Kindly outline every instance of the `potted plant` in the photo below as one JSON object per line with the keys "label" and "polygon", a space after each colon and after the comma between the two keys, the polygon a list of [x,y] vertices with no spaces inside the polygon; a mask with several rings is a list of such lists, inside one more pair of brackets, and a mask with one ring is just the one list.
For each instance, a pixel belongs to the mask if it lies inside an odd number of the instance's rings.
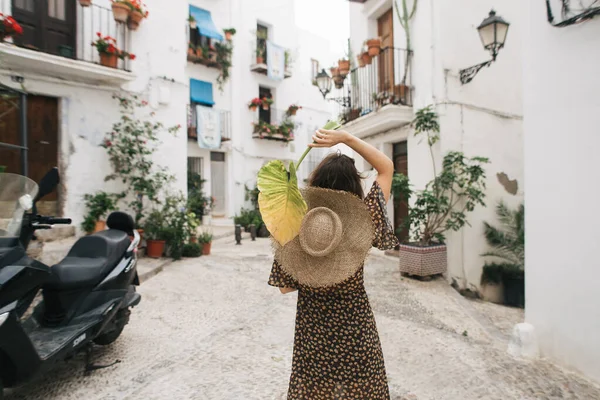
{"label": "potted plant", "polygon": [[100,57],[100,61],[101,65],[113,68],[117,68],[119,59],[123,59],[128,58],[132,60],[135,60],[135,55],[123,51],[116,47],[116,40],[110,36],[104,36],[99,32],[97,32],[97,40],[91,44],[96,48]]}
{"label": "potted plant", "polygon": [[364,65],[370,65],[372,61],[372,58],[367,51],[361,53],[361,57]]}
{"label": "potted plant", "polygon": [[198,240],[199,242],[202,246],[202,254],[205,255],[210,255],[213,236],[209,231],[204,231],[199,235]]}
{"label": "potted plant", "polygon": [[1,22],[0,27],[0,39],[3,43],[7,38],[17,35],[23,35],[23,29],[19,23],[11,16],[7,16],[0,13],[0,18]]}
{"label": "potted plant", "polygon": [[374,38],[366,41],[366,45],[368,49],[368,52],[369,56],[374,57],[379,55],[381,50],[381,39],[379,38]]}
{"label": "potted plant", "polygon": [[340,74],[344,76],[348,75],[348,74],[350,70],[350,61],[347,59],[342,59],[338,60],[338,69]]}
{"label": "potted plant", "polygon": [[293,104],[289,106],[287,111],[287,115],[291,116],[295,116],[296,115],[298,110],[301,109],[302,109],[302,107],[295,104]]}
{"label": "potted plant", "polygon": [[196,29],[197,27],[197,22],[194,16],[190,15],[188,17],[188,22],[191,29]]}
{"label": "potted plant", "polygon": [[92,0],[79,0],[79,4],[83,7],[87,7],[91,6],[92,2]]}
{"label": "potted plant", "polygon": [[148,11],[144,9],[142,4],[140,1],[132,0],[131,5],[132,9],[128,19],[128,28],[133,31],[137,30],[139,26],[143,19],[147,18],[149,13]]}
{"label": "potted plant", "polygon": [[261,42],[260,44],[257,44],[256,55],[256,63],[259,64],[264,64],[264,57],[265,51],[264,46]]}
{"label": "potted plant", "polygon": [[274,100],[272,98],[268,97],[263,97],[262,100],[262,106],[263,110],[269,110],[270,106],[274,103]]}
{"label": "potted plant", "polygon": [[258,107],[262,105],[262,100],[259,98],[256,98],[252,99],[248,106],[249,110],[254,111],[256,111]]}
{"label": "potted plant", "polygon": [[126,0],[111,0],[112,5],[113,16],[116,22],[125,23],[128,21],[130,14],[132,10],[130,3],[130,1]]}
{"label": "potted plant", "polygon": [[458,231],[467,223],[467,214],[475,209],[476,205],[484,205],[486,175],[482,165],[489,161],[481,157],[466,158],[462,152],[451,151],[444,157],[440,173],[436,173],[436,165],[433,156],[433,146],[439,139],[439,126],[437,114],[430,106],[417,111],[415,121],[415,136],[427,135],[427,141],[431,151],[434,175],[433,180],[427,184],[424,190],[414,193],[415,200],[411,204],[406,224],[410,228],[412,242],[399,245],[400,273],[418,276],[429,276],[445,273],[447,269],[447,255],[445,241],[445,233],[449,231]]}
{"label": "potted plant", "polygon": [[211,63],[215,63],[217,58],[217,53],[215,48],[212,44],[208,46],[203,48],[203,51],[204,57],[207,61]]}
{"label": "potted plant", "polygon": [[104,219],[110,211],[114,211],[116,208],[116,199],[115,195],[106,193],[101,191],[93,195],[87,193],[84,197],[85,205],[88,211],[82,224],[82,229],[87,233],[95,233],[106,229],[106,223]]}
{"label": "potted plant", "polygon": [[483,270],[481,282],[483,286],[503,286],[504,292],[504,304],[517,307],[524,307],[525,301],[524,281],[525,255],[525,214],[524,203],[515,210],[509,209],[502,201],[496,208],[497,216],[503,227],[497,228],[484,221],[486,242],[493,249],[481,255],[487,257],[494,257],[502,262],[486,262]]}
{"label": "potted plant", "polygon": [[234,28],[227,28],[229,29],[224,29],[225,38],[227,41],[231,41],[232,40],[232,36],[236,34],[236,29]]}
{"label": "potted plant", "polygon": [[363,58],[362,54],[358,54],[356,57],[359,65],[359,68],[361,68],[365,66],[365,60]]}
{"label": "potted plant", "polygon": [[189,42],[188,45],[188,58],[192,58],[192,59],[196,58],[196,47],[193,43]]}
{"label": "potted plant", "polygon": [[169,229],[165,224],[165,219],[161,211],[152,211],[144,223],[144,231],[147,241],[146,256],[153,258],[161,258],[165,252],[165,249],[167,241],[170,237],[170,233]]}

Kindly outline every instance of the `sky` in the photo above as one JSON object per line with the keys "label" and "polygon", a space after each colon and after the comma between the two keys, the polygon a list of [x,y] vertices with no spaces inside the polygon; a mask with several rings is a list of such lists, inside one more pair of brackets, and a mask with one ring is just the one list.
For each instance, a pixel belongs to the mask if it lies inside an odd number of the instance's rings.
{"label": "sky", "polygon": [[319,35],[330,38],[331,47],[335,57],[342,57],[347,49],[347,40],[350,34],[349,25],[349,4],[347,0],[295,0],[295,6],[296,22],[298,27]]}

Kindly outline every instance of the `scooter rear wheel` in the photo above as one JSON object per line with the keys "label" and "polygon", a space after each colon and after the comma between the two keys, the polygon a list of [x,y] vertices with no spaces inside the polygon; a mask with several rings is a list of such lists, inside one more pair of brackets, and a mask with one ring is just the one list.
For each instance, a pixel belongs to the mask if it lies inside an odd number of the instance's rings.
{"label": "scooter rear wheel", "polygon": [[121,334],[129,320],[130,313],[130,309],[122,309],[117,312],[113,325],[112,329],[103,333],[98,336],[93,340],[95,344],[106,346],[104,345],[109,345],[116,341]]}

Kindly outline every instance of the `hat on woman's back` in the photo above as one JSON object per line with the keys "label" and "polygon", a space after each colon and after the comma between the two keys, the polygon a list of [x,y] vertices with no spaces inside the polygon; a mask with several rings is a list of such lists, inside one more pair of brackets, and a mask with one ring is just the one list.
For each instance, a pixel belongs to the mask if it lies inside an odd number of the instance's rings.
{"label": "hat on woman's back", "polygon": [[307,203],[309,212],[304,217],[298,236],[283,246],[275,243],[275,257],[285,271],[302,285],[313,287],[327,287],[340,283],[354,275],[362,265],[372,245],[374,233],[370,212],[364,202],[354,194],[348,192],[312,187],[302,190],[303,196]]}

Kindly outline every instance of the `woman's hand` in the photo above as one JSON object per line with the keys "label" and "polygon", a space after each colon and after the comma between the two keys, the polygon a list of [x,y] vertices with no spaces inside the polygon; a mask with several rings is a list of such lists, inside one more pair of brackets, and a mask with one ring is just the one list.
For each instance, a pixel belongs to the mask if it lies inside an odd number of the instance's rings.
{"label": "woman's hand", "polygon": [[349,133],[341,130],[328,130],[320,129],[312,136],[313,142],[308,145],[309,147],[318,148],[328,148],[343,143],[345,144],[351,136]]}

